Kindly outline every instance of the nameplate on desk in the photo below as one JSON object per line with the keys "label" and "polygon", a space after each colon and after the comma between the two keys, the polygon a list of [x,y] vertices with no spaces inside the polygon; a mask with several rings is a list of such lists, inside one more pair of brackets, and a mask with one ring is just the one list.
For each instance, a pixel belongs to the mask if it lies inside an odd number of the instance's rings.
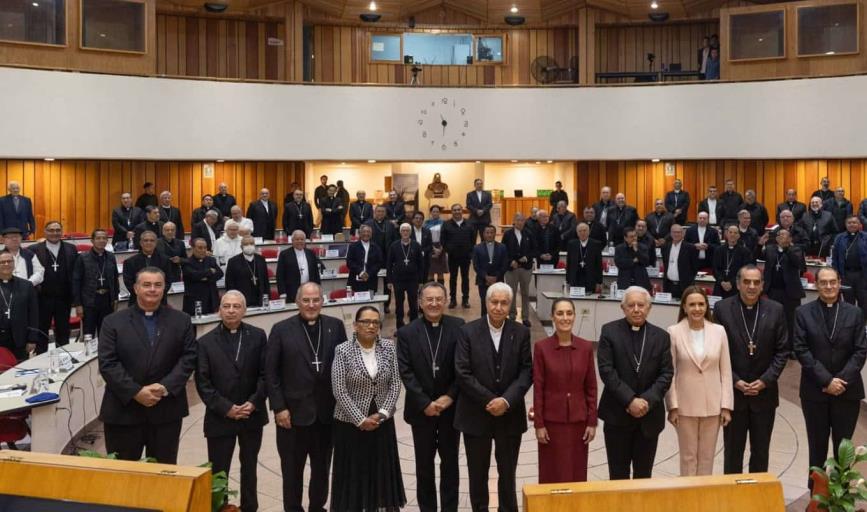
{"label": "nameplate on desk", "polygon": [[808,284],[808,280],[807,279],[802,277],[801,279],[800,277],[800,282],[803,288],[806,288]]}
{"label": "nameplate on desk", "polygon": [[724,298],[720,296],[718,296],[711,295],[707,297],[709,306],[712,307],[718,302]]}
{"label": "nameplate on desk", "polygon": [[323,277],[333,277],[337,275],[337,269],[330,268],[326,268],[319,274]]}
{"label": "nameplate on desk", "polygon": [[371,294],[370,290],[366,291],[354,292],[352,299],[352,300],[357,301],[369,301],[372,299]]}
{"label": "nameplate on desk", "polygon": [[619,272],[619,270],[616,266],[612,265],[609,265],[608,270],[608,275],[613,276],[618,276]]}
{"label": "nameplate on desk", "polygon": [[646,269],[647,272],[649,277],[659,277],[660,273],[657,267],[648,266]]}
{"label": "nameplate on desk", "polygon": [[334,235],[332,234],[322,234],[320,238],[321,243],[322,242],[333,242],[334,240]]}
{"label": "nameplate on desk", "polygon": [[217,287],[220,288],[225,288],[225,277],[223,277],[216,282]]}
{"label": "nameplate on desk", "polygon": [[264,241],[263,237],[254,237],[254,244],[258,245],[262,245],[264,242]]}
{"label": "nameplate on desk", "polygon": [[281,310],[285,308],[286,304],[286,300],[282,298],[270,300],[267,307],[271,310]]}
{"label": "nameplate on desk", "polygon": [[672,297],[671,293],[659,292],[654,295],[654,300],[658,302],[670,302],[672,301]]}
{"label": "nameplate on desk", "polygon": [[615,299],[619,299],[617,300],[623,299],[623,298],[625,294],[625,290],[622,290],[618,289],[615,293]]}
{"label": "nameplate on desk", "polygon": [[553,264],[543,264],[539,265],[539,270],[543,272],[551,272],[555,270],[555,268]]}
{"label": "nameplate on desk", "polygon": [[184,282],[180,281],[178,282],[173,282],[171,285],[170,289],[170,293],[184,293],[185,289]]}
{"label": "nameplate on desk", "polygon": [[570,287],[568,291],[569,297],[582,297],[586,296],[586,292],[585,287]]}
{"label": "nameplate on desk", "polygon": [[328,249],[327,251],[326,249],[325,257],[328,258],[339,258],[339,250],[333,249]]}

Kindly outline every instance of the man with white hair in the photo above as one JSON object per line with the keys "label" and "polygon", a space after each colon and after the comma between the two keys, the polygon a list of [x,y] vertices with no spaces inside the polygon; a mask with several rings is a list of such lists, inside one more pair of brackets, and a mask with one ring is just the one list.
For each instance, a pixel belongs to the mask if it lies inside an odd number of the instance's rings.
{"label": "man with white hair", "polygon": [[224,227],[225,231],[216,241],[213,246],[212,252],[218,263],[224,270],[229,260],[233,257],[241,253],[241,243],[242,239],[239,233],[239,224],[231,219],[225,222]]}
{"label": "man with white hair", "polygon": [[214,244],[221,234],[219,230],[218,219],[219,221],[219,214],[217,211],[212,209],[207,211],[203,220],[193,226],[191,233],[191,240],[198,238],[204,239],[206,243],[208,251],[213,251]]}
{"label": "man with white hair", "polygon": [[830,252],[831,247],[833,243],[833,238],[836,233],[836,225],[832,214],[823,208],[821,198],[815,196],[811,198],[809,208],[802,217],[800,223],[807,235],[807,246],[806,250],[807,254],[820,257],[827,256]]}
{"label": "man with white hair", "polygon": [[[241,230],[246,229],[250,231],[246,234],[252,234],[254,227],[252,220],[248,218],[243,215],[243,211],[241,207],[237,205],[231,207],[230,212],[230,216],[231,220],[235,221],[238,225]],[[243,231],[240,235],[244,235]]]}
{"label": "man with white hair", "polygon": [[604,388],[598,410],[599,418],[604,421],[604,432],[610,479],[651,478],[659,435],[665,427],[664,397],[674,377],[669,334],[663,329],[646,321],[653,302],[647,289],[635,286],[626,289],[621,302],[624,318],[607,323],[602,327],[597,354],[599,372]]}
{"label": "man with white hair", "polygon": [[396,325],[398,329],[404,326],[404,305],[405,295],[409,305],[409,322],[414,321],[418,315],[418,284],[422,278],[424,267],[424,262],[421,246],[411,237],[412,231],[411,225],[407,223],[402,223],[399,229],[400,239],[395,241],[390,246],[386,258],[387,281],[389,287],[394,294],[395,302]]}
{"label": "man with white hair", "polygon": [[455,350],[456,381],[459,388],[454,425],[463,434],[469,475],[470,501],[473,510],[488,510],[489,494],[488,486],[491,448],[495,444],[498,479],[497,491],[500,511],[518,512],[515,478],[522,434],[528,429],[527,424],[524,397],[532,384],[532,361],[529,328],[507,318],[514,293],[506,283],[498,282],[488,287],[485,299],[487,314],[481,318],[466,324],[460,329]]}
{"label": "man with white hair", "polygon": [[159,195],[159,221],[163,223],[172,222],[176,225],[176,237],[182,240],[185,238],[185,230],[180,210],[176,207],[172,206],[172,193],[166,190]]}
{"label": "man with white hair", "polygon": [[0,231],[7,228],[17,228],[21,230],[22,234],[22,238],[26,240],[36,230],[35,219],[33,213],[33,208],[31,199],[20,194],[20,186],[18,182],[11,180],[8,184],[8,195],[4,196],[0,199]]}
{"label": "man with white hair", "polygon": [[236,204],[236,200],[234,196],[228,193],[228,186],[225,182],[219,183],[219,185],[217,194],[213,196],[213,201],[214,207],[218,209],[218,210],[225,219],[231,216],[231,210]]}
{"label": "man with white hair", "polygon": [[252,221],[253,227],[253,236],[262,238],[266,240],[273,240],[275,236],[276,224],[278,209],[276,204],[270,200],[270,190],[263,187],[260,191],[258,200],[251,202],[248,207],[246,215]]}

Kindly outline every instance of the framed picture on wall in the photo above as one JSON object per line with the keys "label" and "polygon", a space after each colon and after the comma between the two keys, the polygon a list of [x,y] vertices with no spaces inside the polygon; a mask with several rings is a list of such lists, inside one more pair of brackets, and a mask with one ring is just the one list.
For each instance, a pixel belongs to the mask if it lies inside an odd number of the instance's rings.
{"label": "framed picture on wall", "polygon": [[392,179],[393,189],[398,193],[398,197],[404,201],[407,218],[411,218],[412,214],[419,209],[419,179],[418,174],[393,174]]}

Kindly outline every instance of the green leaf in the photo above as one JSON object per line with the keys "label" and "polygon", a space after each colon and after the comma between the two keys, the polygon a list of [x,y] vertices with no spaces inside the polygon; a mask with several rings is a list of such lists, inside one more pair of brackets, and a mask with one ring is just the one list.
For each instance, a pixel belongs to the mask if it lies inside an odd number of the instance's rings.
{"label": "green leaf", "polygon": [[838,458],[840,467],[846,469],[851,467],[855,460],[855,449],[850,439],[843,439],[840,444],[838,451]]}

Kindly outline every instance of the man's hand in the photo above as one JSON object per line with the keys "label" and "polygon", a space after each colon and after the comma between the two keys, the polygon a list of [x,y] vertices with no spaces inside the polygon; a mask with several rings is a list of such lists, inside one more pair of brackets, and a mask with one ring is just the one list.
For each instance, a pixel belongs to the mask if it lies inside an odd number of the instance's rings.
{"label": "man's hand", "polygon": [[768,386],[760,379],[758,379],[748,384],[750,392],[748,396],[756,396]]}
{"label": "man's hand", "polygon": [[766,245],[769,239],[769,234],[767,233],[764,234],[758,239],[758,243],[761,245]]}
{"label": "man's hand", "polygon": [[440,412],[448,408],[453,405],[454,401],[449,395],[443,395],[433,402],[438,404],[440,408]]}
{"label": "man's hand", "polygon": [[544,260],[545,261],[550,261],[552,258],[550,254],[549,253],[545,253],[540,255],[540,259]]}
{"label": "man's hand", "polygon": [[833,396],[838,396],[846,391],[847,382],[835,377],[832,380],[827,387],[822,391]]}
{"label": "man's hand", "polygon": [[739,391],[748,396],[750,396],[750,390],[751,392],[750,384],[742,380],[738,380],[734,385],[735,389]]}
{"label": "man's hand", "polygon": [[497,280],[496,276],[485,276],[485,280],[488,286],[490,286],[496,283],[498,281]]}
{"label": "man's hand", "polygon": [[134,397],[135,401],[146,407],[151,407],[157,404],[161,400],[162,396],[152,385],[149,385],[141,388],[138,393]]}
{"label": "man's hand", "polygon": [[248,416],[244,414],[242,407],[238,405],[232,405],[232,406],[226,415],[229,419],[235,420],[239,420],[246,419]]}
{"label": "man's hand", "polygon": [[496,417],[501,416],[507,412],[508,406],[506,400],[501,397],[499,397],[490,401],[486,406],[486,411],[490,414]]}
{"label": "man's hand", "polygon": [[34,353],[36,349],[36,344],[34,343],[26,343],[25,348],[26,352],[28,355]]}
{"label": "man's hand", "polygon": [[255,412],[256,408],[254,404],[252,402],[246,401],[241,406],[242,409],[248,417],[254,412]]}
{"label": "man's hand", "polygon": [[632,400],[627,408],[627,412],[632,416],[636,418],[640,418],[647,414],[649,409],[649,405],[646,400],[637,397]]}
{"label": "man's hand", "polygon": [[426,416],[430,417],[439,416],[441,411],[441,406],[435,401],[428,404],[423,411]]}
{"label": "man's hand", "polygon": [[275,421],[279,427],[286,429],[292,429],[291,418],[290,413],[288,409],[275,413]]}

